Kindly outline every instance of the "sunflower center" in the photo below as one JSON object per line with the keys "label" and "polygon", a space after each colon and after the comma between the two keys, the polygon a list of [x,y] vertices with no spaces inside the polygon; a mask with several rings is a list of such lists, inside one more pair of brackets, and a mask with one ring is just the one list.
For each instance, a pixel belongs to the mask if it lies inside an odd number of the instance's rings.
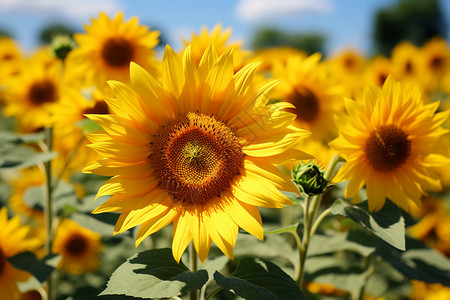
{"label": "sunflower center", "polygon": [[102,58],[107,65],[114,67],[123,67],[128,66],[133,58],[134,54],[134,49],[132,44],[128,40],[121,38],[109,38],[104,44],[101,53]]}
{"label": "sunflower center", "polygon": [[57,100],[57,91],[55,86],[52,82],[45,80],[43,81],[37,82],[33,84],[30,88],[28,92],[28,97],[33,104],[37,105],[41,105],[45,103],[49,103],[54,102]]}
{"label": "sunflower center", "polygon": [[386,125],[380,127],[371,134],[367,140],[365,147],[365,152],[368,160],[372,167],[379,171],[386,172],[392,171],[406,162],[411,153],[411,142],[405,132],[393,125]]}
{"label": "sunflower center", "polygon": [[380,73],[378,76],[378,84],[380,87],[383,86],[383,85],[386,80],[388,76],[388,74],[384,73]]}
{"label": "sunflower center", "polygon": [[204,204],[213,197],[220,196],[220,193],[229,187],[232,180],[238,174],[243,162],[244,155],[241,144],[235,134],[229,127],[212,116],[208,116],[198,113],[190,113],[162,128],[161,132],[156,136],[151,144],[153,153],[150,157],[155,167],[155,171],[160,180],[159,185],[165,189],[176,199],[187,204]]}
{"label": "sunflower center", "polygon": [[82,235],[76,234],[75,234],[66,242],[65,247],[66,251],[71,255],[76,256],[83,254],[86,250],[88,246],[88,244],[86,240]]}
{"label": "sunflower center", "polygon": [[435,71],[440,71],[443,67],[444,63],[444,59],[442,57],[436,56],[437,57],[433,57],[430,61],[430,64],[431,68]]}
{"label": "sunflower center", "polygon": [[407,61],[407,63],[405,65],[405,70],[406,74],[412,74],[413,72],[413,66],[411,61]]}
{"label": "sunflower center", "polygon": [[0,275],[1,275],[6,265],[6,258],[0,246]]}
{"label": "sunflower center", "polygon": [[310,90],[306,88],[302,88],[301,90],[295,90],[288,98],[289,101],[294,104],[295,108],[295,112],[300,119],[309,123],[313,122],[317,118],[319,114],[319,102],[315,94]]}
{"label": "sunflower center", "polygon": [[108,106],[107,105],[105,101],[101,100],[102,101],[96,101],[95,105],[92,107],[88,108],[83,111],[83,115],[86,114],[108,114],[109,112]]}

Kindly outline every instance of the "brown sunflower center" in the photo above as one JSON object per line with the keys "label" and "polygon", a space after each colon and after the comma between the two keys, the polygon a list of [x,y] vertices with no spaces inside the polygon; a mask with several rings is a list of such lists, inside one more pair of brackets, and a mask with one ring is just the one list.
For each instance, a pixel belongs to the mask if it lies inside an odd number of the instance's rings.
{"label": "brown sunflower center", "polygon": [[128,40],[121,38],[109,38],[104,44],[101,53],[102,58],[106,64],[112,67],[124,67],[129,65],[134,56],[134,49],[132,44]]}
{"label": "brown sunflower center", "polygon": [[380,87],[382,87],[388,76],[388,74],[382,72],[378,74],[377,78],[378,82],[377,82]]}
{"label": "brown sunflower center", "polygon": [[405,73],[408,74],[412,74],[413,72],[413,65],[411,61],[407,61],[405,65]]}
{"label": "brown sunflower center", "polygon": [[187,204],[204,204],[210,199],[217,196],[230,186],[232,179],[238,174],[243,162],[244,155],[241,144],[235,134],[229,127],[212,116],[208,116],[198,113],[189,113],[184,117],[179,119],[164,127],[151,144],[153,153],[150,157],[155,167],[155,171],[160,180],[159,185],[165,189],[176,199]]}
{"label": "brown sunflower center", "polygon": [[439,56],[434,56],[430,61],[430,65],[431,69],[435,71],[439,71],[443,68],[444,64],[444,58]]}
{"label": "brown sunflower center", "polygon": [[108,114],[109,112],[108,106],[105,101],[101,100],[102,101],[96,101],[95,105],[92,107],[88,108],[83,111],[83,115],[86,114]]}
{"label": "brown sunflower center", "polygon": [[1,275],[6,265],[6,259],[5,255],[3,251],[0,246],[0,275]]}
{"label": "brown sunflower center", "polygon": [[23,300],[41,300],[43,299],[41,294],[36,290],[32,290],[24,293],[23,292],[20,299]]}
{"label": "brown sunflower center", "polygon": [[386,172],[392,171],[406,162],[411,153],[411,142],[408,138],[407,134],[404,131],[393,125],[385,125],[372,132],[366,142],[365,151],[367,158],[372,167],[379,171]]}
{"label": "brown sunflower center", "polygon": [[46,80],[43,81],[35,82],[30,88],[28,92],[28,98],[32,104],[37,105],[41,105],[45,103],[49,103],[54,102],[57,100],[57,90],[55,85],[53,82]]}
{"label": "brown sunflower center", "polygon": [[307,88],[300,89],[296,89],[288,98],[288,102],[289,101],[296,107],[295,112],[300,119],[309,123],[313,122],[317,118],[319,114],[319,102],[316,96],[312,91]]}
{"label": "brown sunflower center", "polygon": [[69,238],[66,242],[65,245],[65,249],[70,255],[74,256],[78,256],[83,254],[86,250],[88,246],[88,243],[85,237],[79,234],[75,234]]}

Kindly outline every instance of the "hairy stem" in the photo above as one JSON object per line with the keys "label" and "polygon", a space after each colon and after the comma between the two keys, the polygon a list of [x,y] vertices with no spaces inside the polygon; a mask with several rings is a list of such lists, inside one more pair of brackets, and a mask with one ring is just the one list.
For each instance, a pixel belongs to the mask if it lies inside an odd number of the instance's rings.
{"label": "hairy stem", "polygon": [[[190,268],[191,272],[196,272],[197,270],[197,256],[193,242],[192,241],[189,245],[190,263]],[[198,290],[194,290],[190,292],[190,300],[198,300]]]}

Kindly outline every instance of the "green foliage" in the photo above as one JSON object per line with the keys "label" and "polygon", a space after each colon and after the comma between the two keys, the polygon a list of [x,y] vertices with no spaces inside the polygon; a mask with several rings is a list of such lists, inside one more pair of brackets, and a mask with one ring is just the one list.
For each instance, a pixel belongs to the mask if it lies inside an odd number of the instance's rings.
{"label": "green foliage", "polygon": [[312,54],[316,52],[321,52],[323,53],[325,41],[326,39],[324,35],[319,33],[291,33],[271,28],[262,28],[257,31],[254,36],[252,42],[252,48],[257,49],[280,46],[288,46],[302,50],[309,54]]}
{"label": "green foliage", "polygon": [[10,258],[8,258],[8,262],[12,264],[16,268],[29,272],[41,282],[46,281],[50,274],[54,269],[59,258],[60,257],[54,255],[46,257],[40,260],[36,257],[34,253],[30,252],[24,252],[16,255]]}
{"label": "green foliage", "polygon": [[42,44],[47,45],[51,44],[52,40],[55,36],[61,35],[65,35],[72,36],[77,31],[65,24],[59,23],[53,23],[47,25],[40,30],[39,37],[39,42]]}
{"label": "green foliage", "polygon": [[192,272],[182,263],[178,263],[174,260],[171,249],[156,249],[142,252],[130,258],[117,269],[111,277],[106,288],[100,295],[124,295],[136,297],[153,298],[160,298],[173,297],[196,289],[200,289],[208,280],[208,272],[204,270]]}
{"label": "green foliage", "polygon": [[367,202],[365,201],[356,205],[351,205],[343,200],[338,198],[333,204],[331,208],[331,212],[336,215],[342,215],[348,217],[386,242],[401,250],[405,250],[405,222],[401,212],[400,208],[387,199],[385,204],[381,210],[377,212],[369,212]]}
{"label": "green foliage", "polygon": [[217,284],[226,290],[231,291],[237,295],[245,299],[277,300],[286,299],[306,299],[293,279],[281,270],[277,265],[265,260],[254,258],[244,258],[240,261],[236,270],[229,276],[224,276],[218,272],[214,273],[214,278]]}
{"label": "green foliage", "polygon": [[51,160],[58,155],[54,152],[37,152],[32,148],[25,145],[27,144],[36,144],[43,140],[43,135],[39,133],[26,135],[18,134],[7,132],[0,132],[0,169],[4,169],[23,168],[32,166]]}
{"label": "green foliage", "polygon": [[406,40],[420,46],[429,39],[435,36],[446,36],[447,32],[447,25],[441,9],[439,0],[402,0],[387,8],[381,10],[376,13],[373,36],[375,49],[375,54],[383,54],[388,56],[395,45],[402,41]]}

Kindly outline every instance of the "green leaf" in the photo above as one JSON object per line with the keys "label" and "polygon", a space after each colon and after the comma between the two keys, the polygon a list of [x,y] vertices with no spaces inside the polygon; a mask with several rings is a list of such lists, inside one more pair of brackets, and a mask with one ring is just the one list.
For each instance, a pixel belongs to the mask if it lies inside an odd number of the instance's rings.
{"label": "green leaf", "polygon": [[429,248],[420,241],[407,237],[406,240],[406,251],[400,251],[385,244],[380,243],[377,249],[376,253],[400,272],[409,278],[431,283],[439,283],[450,287],[450,260],[435,250]]}
{"label": "green leaf", "polygon": [[55,268],[51,266],[47,263],[47,260],[53,260],[57,256],[53,255],[40,260],[36,257],[34,253],[30,252],[23,252],[12,257],[8,258],[8,262],[12,264],[15,267],[21,270],[27,271],[37,278],[41,282],[45,282],[50,274]]}
{"label": "green leaf", "polygon": [[84,119],[80,121],[76,124],[81,128],[84,133],[93,133],[101,131],[103,131],[103,128],[99,125],[93,121],[89,119]]}
{"label": "green leaf", "polygon": [[270,230],[266,230],[265,229],[264,234],[276,234],[285,233],[287,232],[292,233],[292,232],[296,234],[297,228],[299,224],[294,224],[292,225],[280,228],[278,228]]}
{"label": "green leaf", "polygon": [[391,245],[401,250],[405,250],[405,222],[401,212],[400,208],[387,199],[384,206],[379,212],[369,212],[367,204],[367,200],[356,205],[351,205],[343,200],[338,198],[333,204],[330,211],[335,215],[342,215],[348,217]]}
{"label": "green leaf", "polygon": [[245,299],[265,300],[298,299],[306,299],[296,283],[290,276],[285,273],[276,265],[268,261],[256,258],[243,258],[240,262],[235,272],[226,277],[215,271],[214,278],[217,284],[226,290],[230,291]]}
{"label": "green leaf", "polygon": [[374,241],[370,239],[370,234],[362,231],[358,231],[352,230],[344,233],[338,233],[336,232],[331,235],[321,235],[317,234],[313,236],[310,242],[308,253],[308,256],[314,256],[333,253],[344,250],[358,253],[366,258],[376,250]]}
{"label": "green leaf", "polygon": [[37,152],[30,148],[21,145],[17,145],[13,143],[5,142],[0,142],[0,169],[24,168],[36,165],[39,163],[48,161],[52,159],[58,155],[54,152]]}
{"label": "green leaf", "polygon": [[109,224],[101,221],[93,217],[94,216],[78,213],[73,213],[70,218],[79,224],[88,229],[106,236],[111,236],[114,231],[114,225]]}
{"label": "green leaf", "polygon": [[32,143],[37,143],[43,140],[44,138],[44,134],[43,132],[30,134],[19,134],[11,132],[0,132],[0,142],[7,142],[15,144]]}
{"label": "green leaf", "polygon": [[[53,193],[53,201],[56,211],[60,212],[63,211],[66,205],[76,206],[77,202],[77,197],[74,189],[72,185],[61,180]],[[35,209],[42,210],[44,201],[44,186],[35,186],[29,188],[25,191],[23,199],[26,204],[30,207]]]}
{"label": "green leaf", "polygon": [[126,295],[135,297],[156,298],[164,298],[173,297],[196,289],[200,289],[208,280],[208,274],[206,270],[200,270],[196,272],[191,272],[184,264],[175,262],[170,248],[149,250],[139,253],[126,261],[114,272],[109,281],[106,289],[99,295]]}

